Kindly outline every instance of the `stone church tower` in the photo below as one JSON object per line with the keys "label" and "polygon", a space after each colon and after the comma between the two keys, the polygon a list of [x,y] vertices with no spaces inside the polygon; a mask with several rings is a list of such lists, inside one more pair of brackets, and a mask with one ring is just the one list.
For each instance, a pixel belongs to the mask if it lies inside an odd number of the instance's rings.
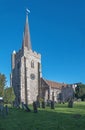
{"label": "stone church tower", "polygon": [[26,15],[26,19],[25,28],[23,36],[22,48],[17,52],[13,51],[12,56],[12,65],[11,82],[11,86],[13,86],[15,95],[16,97],[16,103],[19,104],[22,102],[29,104],[33,103],[33,101],[37,100],[37,98],[40,94],[40,86],[41,70],[41,55],[36,53],[36,52],[32,50],[30,38],[29,24],[28,19],[28,12]]}

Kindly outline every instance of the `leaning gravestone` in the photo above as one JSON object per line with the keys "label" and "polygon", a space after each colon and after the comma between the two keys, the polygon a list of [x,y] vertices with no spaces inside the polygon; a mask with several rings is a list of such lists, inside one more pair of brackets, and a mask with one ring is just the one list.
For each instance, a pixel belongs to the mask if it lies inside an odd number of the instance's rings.
{"label": "leaning gravestone", "polygon": [[51,101],[51,109],[52,109],[56,108],[54,106],[54,101]]}
{"label": "leaning gravestone", "polygon": [[25,105],[24,103],[24,107],[27,112],[31,112],[31,111],[26,103]]}
{"label": "leaning gravestone", "polygon": [[38,112],[37,107],[37,106],[36,102],[33,102],[33,107],[34,113],[37,113]]}

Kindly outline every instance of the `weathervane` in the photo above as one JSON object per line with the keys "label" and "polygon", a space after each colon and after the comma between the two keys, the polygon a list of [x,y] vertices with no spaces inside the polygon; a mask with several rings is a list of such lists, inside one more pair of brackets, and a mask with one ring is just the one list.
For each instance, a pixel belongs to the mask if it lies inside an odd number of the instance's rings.
{"label": "weathervane", "polygon": [[27,7],[26,10],[26,12],[27,16],[29,12],[30,14],[30,11]]}

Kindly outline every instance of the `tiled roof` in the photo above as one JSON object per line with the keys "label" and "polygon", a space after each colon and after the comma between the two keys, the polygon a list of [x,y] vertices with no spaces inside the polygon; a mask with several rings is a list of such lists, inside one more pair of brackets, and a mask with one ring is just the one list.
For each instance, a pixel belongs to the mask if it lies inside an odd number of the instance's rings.
{"label": "tiled roof", "polygon": [[67,84],[56,82],[48,80],[45,80],[48,85],[52,88],[56,88],[61,89],[63,85],[65,88],[67,85]]}

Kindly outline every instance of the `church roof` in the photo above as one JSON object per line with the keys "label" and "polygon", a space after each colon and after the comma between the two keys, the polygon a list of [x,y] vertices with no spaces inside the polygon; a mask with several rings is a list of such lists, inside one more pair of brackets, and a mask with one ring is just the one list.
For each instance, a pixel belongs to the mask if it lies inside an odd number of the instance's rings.
{"label": "church roof", "polygon": [[66,84],[57,82],[49,80],[45,80],[48,85],[52,88],[57,89],[55,88],[61,89],[62,87],[66,87],[68,85]]}
{"label": "church roof", "polygon": [[29,51],[31,49],[32,49],[31,45],[30,34],[29,26],[28,17],[28,12],[26,15],[26,20],[24,32],[23,37],[23,47],[27,47]]}

